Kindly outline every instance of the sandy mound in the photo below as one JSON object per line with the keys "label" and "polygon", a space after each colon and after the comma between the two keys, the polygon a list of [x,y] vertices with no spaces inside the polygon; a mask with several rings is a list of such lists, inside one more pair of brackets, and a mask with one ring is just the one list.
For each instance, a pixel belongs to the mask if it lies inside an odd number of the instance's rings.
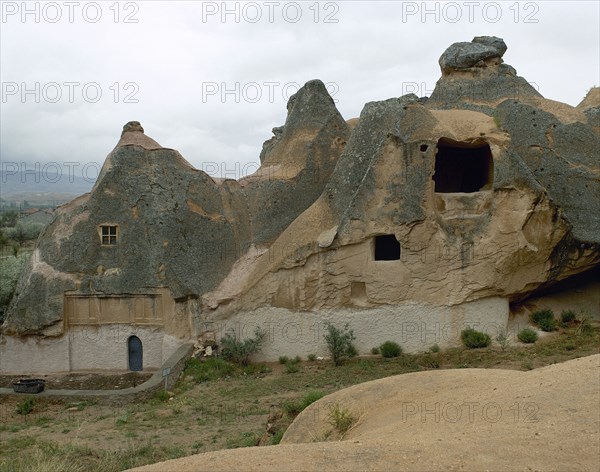
{"label": "sandy mound", "polygon": [[[528,372],[500,370],[470,369],[422,372],[396,376],[362,384],[331,394],[307,408],[291,425],[279,446],[216,451],[135,469],[139,471],[231,471],[297,470],[332,471],[361,470],[433,471],[437,470],[594,471],[600,469],[600,354]],[[312,442],[323,437],[333,428],[328,423],[329,406],[338,403],[361,419],[346,435],[343,441]]]}

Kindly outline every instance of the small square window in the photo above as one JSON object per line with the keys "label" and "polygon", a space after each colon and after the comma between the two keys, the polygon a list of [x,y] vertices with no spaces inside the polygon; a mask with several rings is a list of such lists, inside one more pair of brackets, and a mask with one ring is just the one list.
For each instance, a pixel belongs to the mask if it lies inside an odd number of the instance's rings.
{"label": "small square window", "polygon": [[117,226],[113,225],[101,225],[101,244],[106,246],[117,245]]}
{"label": "small square window", "polygon": [[385,261],[398,260],[400,259],[401,249],[400,244],[394,234],[375,236],[374,255],[374,260],[379,261]]}

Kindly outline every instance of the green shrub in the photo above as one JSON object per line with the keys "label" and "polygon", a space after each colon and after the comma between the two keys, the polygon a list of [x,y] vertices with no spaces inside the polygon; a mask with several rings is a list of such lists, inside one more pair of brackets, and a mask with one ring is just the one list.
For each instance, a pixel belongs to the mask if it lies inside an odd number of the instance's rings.
{"label": "green shrub", "polygon": [[542,329],[542,331],[549,332],[556,330],[556,322],[553,311],[549,309],[535,311],[531,314],[530,318],[533,324],[534,324]]}
{"label": "green shrub", "polygon": [[495,337],[496,343],[497,341],[500,346],[502,351],[504,351],[509,347],[510,343],[509,332],[507,328],[501,328],[498,332],[497,336]]}
{"label": "green shrub", "polygon": [[468,348],[481,348],[489,346],[491,342],[491,339],[489,335],[485,333],[477,331],[472,328],[466,328],[461,333],[461,339],[464,345]]}
{"label": "green shrub", "polygon": [[379,355],[380,353],[380,351],[378,347],[373,347],[371,350],[371,354],[375,355]]}
{"label": "green shrub", "polygon": [[295,356],[295,358],[293,360],[294,364],[295,362],[296,364],[301,362],[302,360],[300,356]]}
{"label": "green shrub", "polygon": [[255,330],[253,338],[247,338],[244,340],[238,340],[235,336],[229,335],[221,339],[221,356],[226,360],[242,366],[247,366],[250,361],[250,356],[260,351],[261,347],[265,340],[267,332],[257,327]]}
{"label": "green shrub", "polygon": [[430,347],[430,351],[433,353],[437,353],[441,350],[438,344],[436,343]]}
{"label": "green shrub", "polygon": [[534,343],[536,342],[538,338],[538,334],[532,329],[528,327],[523,329],[519,332],[517,336],[519,340],[520,341],[524,343]]}
{"label": "green shrub", "polygon": [[567,325],[575,321],[576,317],[576,315],[574,311],[570,310],[563,310],[560,315],[562,324]]}
{"label": "green shrub", "polygon": [[35,400],[33,398],[29,398],[25,399],[16,405],[16,412],[21,415],[27,415],[33,411],[34,403],[35,405]]}
{"label": "green shrub", "polygon": [[356,355],[357,351],[352,342],[355,338],[353,330],[349,329],[349,324],[347,323],[340,329],[328,322],[325,323],[326,332],[324,338],[333,361],[336,366],[340,365],[347,359]]}
{"label": "green shrub", "polygon": [[339,402],[334,403],[336,404],[329,406],[328,418],[328,422],[337,430],[340,435],[343,435],[349,431],[356,421],[355,417],[348,408],[341,406]]}
{"label": "green shrub", "polygon": [[285,369],[286,373],[290,373],[290,374],[299,372],[299,370],[300,370],[297,362],[292,361],[288,361],[285,365]]}
{"label": "green shrub", "polygon": [[579,325],[578,325],[576,333],[579,335],[588,335],[593,333],[594,331],[589,318],[587,315],[582,315],[579,320]]}
{"label": "green shrub", "polygon": [[315,354],[309,354],[307,358],[308,360],[308,361],[312,362],[316,361],[317,357]]}
{"label": "green shrub", "polygon": [[349,345],[346,354],[348,358],[352,358],[357,356],[358,355],[358,351],[354,345],[352,344]]}
{"label": "green shrub", "polygon": [[399,344],[393,341],[385,341],[380,347],[380,352],[384,358],[389,358],[401,356],[402,350]]}
{"label": "green shrub", "polygon": [[280,356],[278,359],[279,363],[283,365],[287,363],[289,360],[290,359],[286,356]]}

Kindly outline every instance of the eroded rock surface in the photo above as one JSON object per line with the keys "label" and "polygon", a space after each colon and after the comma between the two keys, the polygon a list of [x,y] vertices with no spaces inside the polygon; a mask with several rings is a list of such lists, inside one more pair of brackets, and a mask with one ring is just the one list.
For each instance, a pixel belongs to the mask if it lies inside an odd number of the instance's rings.
{"label": "eroded rock surface", "polygon": [[[546,99],[501,59],[507,47],[500,37],[475,37],[472,42],[452,44],[440,57],[441,76],[429,100],[410,95],[366,104],[358,120],[344,121],[321,80],[310,81],[290,99],[286,124],[273,130],[274,136],[263,145],[260,170],[240,181],[215,179],[193,167],[175,150],[164,148],[147,136],[139,122],[126,123],[118,144],[108,156],[93,191],[63,206],[39,239],[33,259],[20,280],[2,331],[9,335],[62,335],[65,293],[81,295],[143,294],[153,290],[168,288],[176,307],[169,318],[181,339],[199,334],[202,323],[266,311],[325,313],[348,312],[360,317],[371,310],[416,303],[421,307],[456,307],[482,300],[506,300],[499,318],[508,317],[508,303],[521,301],[559,281],[598,266],[600,234],[598,94],[595,88],[577,108]],[[103,244],[104,226],[115,226],[118,245]]]}

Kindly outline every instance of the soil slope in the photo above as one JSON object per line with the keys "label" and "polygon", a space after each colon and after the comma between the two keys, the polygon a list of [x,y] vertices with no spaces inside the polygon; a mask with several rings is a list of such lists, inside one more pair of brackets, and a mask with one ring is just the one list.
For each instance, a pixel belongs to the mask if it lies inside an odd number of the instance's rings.
{"label": "soil slope", "polygon": [[[600,354],[526,372],[485,369],[468,369],[412,373],[365,383],[332,394],[311,405],[292,423],[279,446],[248,448],[210,452],[134,469],[138,471],[254,471],[277,470],[332,471],[394,470],[399,471],[474,470],[483,471],[595,471],[600,470]],[[328,421],[329,406],[338,403],[360,419],[341,441],[336,440]],[[329,433],[329,441],[320,442]]]}

